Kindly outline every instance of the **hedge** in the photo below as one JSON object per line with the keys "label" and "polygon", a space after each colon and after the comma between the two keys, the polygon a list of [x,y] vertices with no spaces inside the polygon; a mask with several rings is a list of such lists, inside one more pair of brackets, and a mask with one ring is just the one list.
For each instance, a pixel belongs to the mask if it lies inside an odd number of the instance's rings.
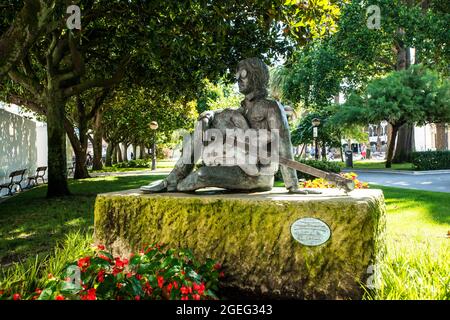
{"label": "hedge", "polygon": [[118,168],[147,168],[151,167],[151,159],[139,159],[135,160],[130,160],[126,162],[122,162],[114,164],[113,167]]}
{"label": "hedge", "polygon": [[424,152],[413,152],[411,155],[411,161],[416,170],[431,170],[446,169],[450,169],[450,151],[428,151]]}

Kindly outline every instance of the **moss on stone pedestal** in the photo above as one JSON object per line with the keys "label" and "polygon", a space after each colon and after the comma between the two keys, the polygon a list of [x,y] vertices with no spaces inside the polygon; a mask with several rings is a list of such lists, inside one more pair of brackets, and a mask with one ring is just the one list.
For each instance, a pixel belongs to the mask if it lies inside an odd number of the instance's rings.
{"label": "moss on stone pedestal", "polygon": [[[369,275],[367,267],[375,262],[376,256],[382,252],[385,207],[382,192],[378,190],[356,190],[350,196],[336,195],[289,195],[277,189],[271,192],[250,195],[236,194],[209,195],[169,194],[143,195],[136,191],[98,195],[95,206],[95,240],[112,248],[116,254],[124,255],[146,243],[162,242],[172,247],[190,247],[199,260],[210,258],[217,259],[223,264],[226,275],[225,286],[253,294],[271,297],[286,297],[311,299],[324,298],[333,299],[360,298],[363,292],[359,283],[364,283]],[[327,223],[331,230],[331,239],[318,247],[307,247],[294,240],[290,232],[291,224],[303,216],[317,218]]]}

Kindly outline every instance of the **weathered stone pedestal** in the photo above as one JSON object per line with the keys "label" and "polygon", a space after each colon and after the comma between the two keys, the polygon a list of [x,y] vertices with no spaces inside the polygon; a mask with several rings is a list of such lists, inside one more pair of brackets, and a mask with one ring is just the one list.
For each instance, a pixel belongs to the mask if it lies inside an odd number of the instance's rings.
{"label": "weathered stone pedestal", "polygon": [[[95,206],[95,237],[97,242],[112,248],[116,254],[124,255],[146,243],[162,242],[172,247],[187,247],[192,249],[196,257],[200,260],[210,257],[222,263],[226,274],[225,286],[255,297],[315,299],[360,299],[363,292],[361,285],[370,275],[368,269],[382,250],[385,222],[385,205],[381,190],[355,190],[347,196],[340,191],[332,189],[324,190],[322,195],[291,195],[279,187],[269,192],[247,194],[203,192],[192,194],[172,193],[143,195],[140,191],[136,190],[98,195]],[[297,219],[309,217],[320,219],[328,225],[331,231],[331,238],[320,246],[305,246],[291,236],[291,226]]]}

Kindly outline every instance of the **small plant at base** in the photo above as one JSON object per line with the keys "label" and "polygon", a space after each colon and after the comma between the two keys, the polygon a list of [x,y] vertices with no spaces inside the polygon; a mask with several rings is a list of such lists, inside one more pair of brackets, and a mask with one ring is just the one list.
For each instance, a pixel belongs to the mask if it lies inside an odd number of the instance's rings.
{"label": "small plant at base", "polygon": [[[335,188],[336,186],[322,178],[317,178],[313,180],[309,180],[302,182],[298,185],[302,188]],[[369,187],[368,183],[359,181],[357,178],[357,174],[352,172],[348,173],[340,173],[341,176],[347,179],[351,179],[354,181],[355,185],[355,189],[365,189],[369,188]]]}

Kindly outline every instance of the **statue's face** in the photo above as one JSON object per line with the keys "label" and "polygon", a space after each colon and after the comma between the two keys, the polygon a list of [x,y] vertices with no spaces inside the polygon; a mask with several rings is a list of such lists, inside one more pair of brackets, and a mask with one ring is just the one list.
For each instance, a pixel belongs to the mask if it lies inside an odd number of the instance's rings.
{"label": "statue's face", "polygon": [[253,90],[253,86],[250,80],[250,78],[248,70],[244,68],[239,68],[239,69],[236,75],[236,78],[238,82],[239,91],[243,94],[248,94],[252,92]]}

